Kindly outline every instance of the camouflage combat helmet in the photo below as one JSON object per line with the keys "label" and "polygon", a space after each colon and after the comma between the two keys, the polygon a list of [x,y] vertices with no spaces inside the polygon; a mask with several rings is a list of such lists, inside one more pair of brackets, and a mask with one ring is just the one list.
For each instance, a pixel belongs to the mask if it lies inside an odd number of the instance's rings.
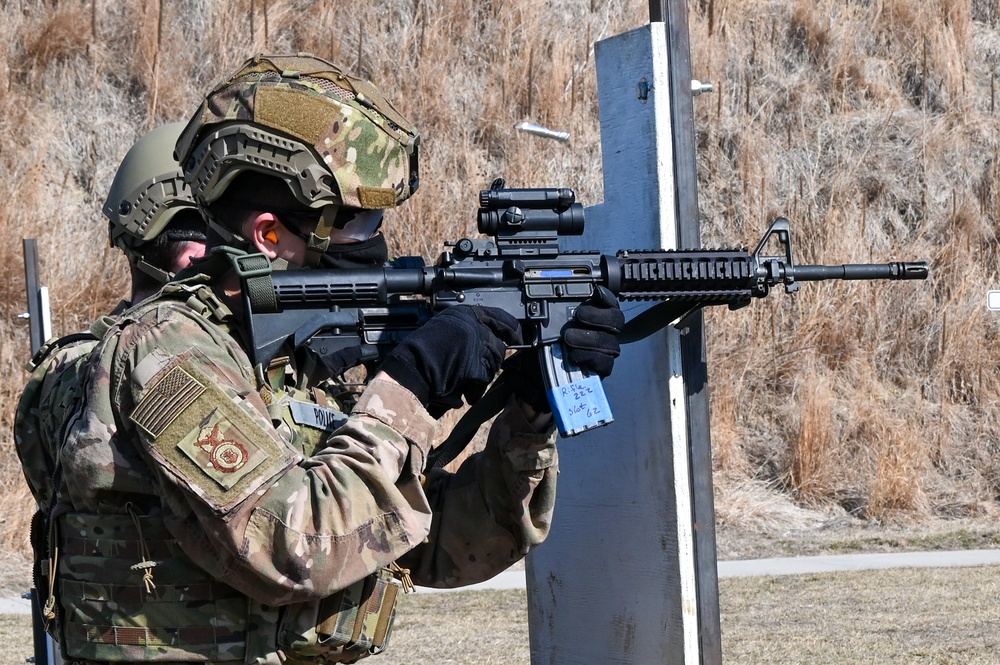
{"label": "camouflage combat helmet", "polygon": [[130,149],[120,164],[102,209],[103,214],[109,219],[109,240],[111,245],[122,250],[134,266],[161,282],[168,282],[173,275],[147,262],[143,255],[143,246],[153,241],[163,232],[178,213],[184,211],[197,212],[197,207],[178,164],[173,157],[173,148],[185,123],[172,123],[157,128],[140,138]]}
{"label": "camouflage combat helmet", "polygon": [[[205,208],[220,198],[234,178],[248,170],[276,177],[287,184],[298,204],[321,212],[319,225],[308,241],[311,256],[327,250],[331,228],[340,228],[336,213],[340,207],[378,210],[398,206],[408,198],[418,187],[417,148],[420,136],[412,123],[400,114],[372,83],[345,73],[334,64],[307,54],[290,55],[260,55],[251,58],[212,90],[180,136],[175,154],[197,201]],[[229,243],[240,245],[238,236],[208,215],[209,225]]]}

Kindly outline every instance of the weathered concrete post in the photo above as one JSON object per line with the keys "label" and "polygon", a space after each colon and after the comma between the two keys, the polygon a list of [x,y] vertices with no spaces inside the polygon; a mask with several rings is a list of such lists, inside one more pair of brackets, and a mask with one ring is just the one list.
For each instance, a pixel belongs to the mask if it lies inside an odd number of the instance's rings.
{"label": "weathered concrete post", "polygon": [[[718,615],[710,468],[694,473],[691,458],[707,459],[705,448],[692,448],[693,434],[690,426],[707,427],[707,419],[688,403],[704,386],[687,386],[687,374],[698,373],[704,384],[703,357],[692,358],[676,328],[670,328],[626,347],[606,385],[616,423],[560,442],[561,470],[554,528],[547,543],[528,558],[527,579],[532,663],[539,664],[607,663],[704,665],[722,662],[718,642]],[[638,249],[677,248],[679,233],[667,37],[664,23],[654,23],[596,44],[596,55],[602,135],[605,202],[587,209],[587,231],[583,237],[561,239],[566,249]],[[704,491],[704,473],[708,473],[708,508],[697,504],[698,491]],[[629,319],[642,308],[628,304],[624,308]]]}

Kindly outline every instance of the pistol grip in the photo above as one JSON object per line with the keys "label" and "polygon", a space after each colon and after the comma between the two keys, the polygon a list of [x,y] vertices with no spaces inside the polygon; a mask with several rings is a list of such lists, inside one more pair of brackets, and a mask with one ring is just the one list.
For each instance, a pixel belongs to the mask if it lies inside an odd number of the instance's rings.
{"label": "pistol grip", "polygon": [[540,360],[546,385],[546,394],[561,435],[565,437],[574,436],[591,429],[613,423],[613,416],[600,377],[587,373],[566,360],[561,343],[543,346],[540,350]]}

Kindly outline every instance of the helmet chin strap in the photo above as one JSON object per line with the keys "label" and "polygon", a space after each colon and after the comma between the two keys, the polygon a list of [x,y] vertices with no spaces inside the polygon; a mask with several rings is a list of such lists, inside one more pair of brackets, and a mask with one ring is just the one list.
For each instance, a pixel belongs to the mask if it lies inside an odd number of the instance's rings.
{"label": "helmet chin strap", "polygon": [[164,284],[172,280],[174,273],[163,270],[146,261],[141,255],[134,254],[129,256],[129,260],[135,268],[156,280],[159,283]]}
{"label": "helmet chin strap", "polygon": [[329,248],[331,231],[334,227],[338,206],[328,205],[322,209],[322,213],[314,231],[306,239],[307,246],[304,267],[313,268],[319,267],[323,256]]}
{"label": "helmet chin strap", "polygon": [[205,206],[203,210],[207,225],[223,240],[225,245],[246,251],[250,251],[251,243],[241,236],[227,228],[226,226],[218,222]]}
{"label": "helmet chin strap", "polygon": [[276,257],[270,260],[271,267],[273,271],[282,271],[292,269],[298,267],[293,265],[285,259]]}

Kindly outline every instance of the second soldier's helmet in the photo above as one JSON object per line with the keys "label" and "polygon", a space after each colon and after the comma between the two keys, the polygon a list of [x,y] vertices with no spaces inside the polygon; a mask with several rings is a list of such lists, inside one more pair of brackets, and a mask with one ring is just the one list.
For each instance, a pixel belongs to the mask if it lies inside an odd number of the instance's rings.
{"label": "second soldier's helmet", "polygon": [[[173,123],[158,127],[140,138],[129,150],[119,166],[102,209],[109,222],[109,243],[122,250],[134,266],[161,282],[170,281],[172,274],[145,260],[144,251],[164,233],[178,214],[198,215],[198,208],[172,152],[185,123]],[[205,240],[202,234],[200,238],[187,238]]]}
{"label": "second soldier's helmet", "polygon": [[[339,228],[338,208],[378,210],[399,206],[418,186],[417,148],[420,136],[413,124],[397,111],[371,82],[347,74],[334,64],[307,54],[287,56],[261,54],[250,59],[213,89],[182,133],[175,154],[195,198],[206,209],[223,195],[229,185],[240,175],[251,171],[281,179],[301,207],[316,210],[320,221],[309,245],[312,252],[324,252],[331,228]],[[209,225],[228,242],[238,237],[208,214]]]}

